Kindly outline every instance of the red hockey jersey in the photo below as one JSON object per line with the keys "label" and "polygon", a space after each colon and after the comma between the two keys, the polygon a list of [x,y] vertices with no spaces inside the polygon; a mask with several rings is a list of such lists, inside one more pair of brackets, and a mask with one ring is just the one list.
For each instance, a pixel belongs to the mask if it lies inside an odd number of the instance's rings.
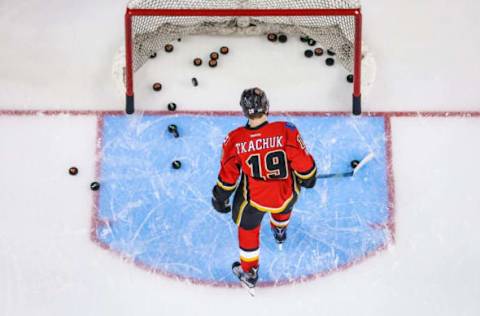
{"label": "red hockey jersey", "polygon": [[217,185],[225,191],[231,191],[235,190],[238,177],[242,174],[243,179],[242,192],[245,199],[252,206],[261,211],[276,213],[283,212],[294,196],[294,192],[299,193],[298,180],[308,180],[316,175],[316,169],[313,157],[309,154],[303,141],[297,129],[293,124],[286,122],[276,122],[270,123],[266,122],[255,128],[250,128],[249,126],[241,127],[229,133],[224,142],[220,169]]}

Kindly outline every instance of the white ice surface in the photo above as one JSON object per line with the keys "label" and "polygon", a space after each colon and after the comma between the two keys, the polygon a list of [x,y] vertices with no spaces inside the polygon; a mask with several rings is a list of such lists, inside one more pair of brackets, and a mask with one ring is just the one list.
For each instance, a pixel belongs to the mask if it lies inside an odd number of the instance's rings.
{"label": "white ice surface", "polygon": [[[220,289],[175,282],[141,270],[93,244],[89,237],[92,197],[88,184],[94,176],[96,118],[92,116],[14,117],[0,115],[0,315],[243,315],[251,312],[262,315],[480,315],[480,279],[478,268],[480,262],[478,225],[480,206],[477,180],[479,176],[476,160],[479,155],[480,119],[444,119],[394,118],[392,126],[394,171],[395,175],[397,240],[394,247],[352,268],[305,284],[258,290],[254,301],[240,289]],[[125,1],[27,1],[2,0],[0,7],[0,109],[123,109],[124,96],[118,93],[111,77],[111,61],[122,40],[122,15]],[[470,0],[453,2],[428,0],[399,2],[364,0],[365,40],[377,59],[377,80],[369,96],[364,98],[364,109],[385,111],[480,110],[480,95],[477,91],[480,49],[477,13],[480,5]],[[316,104],[308,93],[285,94],[299,102],[282,102],[290,100],[271,95],[279,110],[321,110],[344,111],[349,110],[350,100],[340,89],[332,98]],[[223,101],[238,98],[214,87],[219,79],[212,80],[212,91],[221,91],[214,106],[223,107]],[[65,170],[71,165],[77,165],[81,172],[75,179],[65,174]],[[163,109],[162,100],[156,99],[156,104],[143,103],[146,107]],[[186,100],[185,109],[202,109],[199,104]],[[243,65],[234,65],[230,55],[231,70],[245,71]],[[238,59],[245,58],[240,46],[234,48]],[[235,102],[224,109],[237,110]],[[181,74],[180,70],[166,68],[174,73]],[[257,39],[241,39],[253,43]]]}

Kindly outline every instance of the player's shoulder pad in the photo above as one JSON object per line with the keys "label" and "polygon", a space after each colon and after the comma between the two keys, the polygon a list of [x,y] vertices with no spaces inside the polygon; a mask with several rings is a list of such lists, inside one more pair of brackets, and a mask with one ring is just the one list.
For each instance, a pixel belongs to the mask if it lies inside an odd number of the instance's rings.
{"label": "player's shoulder pad", "polygon": [[242,126],[240,127],[239,127],[229,132],[228,137],[233,138],[238,135],[242,133],[244,129],[244,127]]}
{"label": "player's shoulder pad", "polygon": [[230,132],[231,135],[241,133],[245,131],[246,127],[247,126],[240,126],[236,128]]}
{"label": "player's shoulder pad", "polygon": [[284,122],[286,128],[292,131],[296,131],[297,129],[295,125],[293,123],[289,122]]}
{"label": "player's shoulder pad", "polygon": [[225,138],[223,144],[226,145],[231,142],[232,139],[235,139],[238,134],[241,133],[242,127],[239,127],[229,132]]}

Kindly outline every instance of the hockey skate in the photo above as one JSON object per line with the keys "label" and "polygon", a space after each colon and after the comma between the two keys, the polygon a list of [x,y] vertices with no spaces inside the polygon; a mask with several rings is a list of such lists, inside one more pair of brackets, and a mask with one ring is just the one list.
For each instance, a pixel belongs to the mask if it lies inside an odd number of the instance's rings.
{"label": "hockey skate", "polygon": [[236,277],[240,280],[242,287],[246,288],[251,296],[255,296],[255,286],[258,279],[258,268],[253,268],[248,272],[244,272],[241,266],[241,262],[234,262],[232,265],[232,271]]}
{"label": "hockey skate", "polygon": [[283,244],[286,240],[287,236],[287,228],[285,227],[273,227],[271,228],[276,242],[278,244],[279,250],[282,250],[283,248]]}

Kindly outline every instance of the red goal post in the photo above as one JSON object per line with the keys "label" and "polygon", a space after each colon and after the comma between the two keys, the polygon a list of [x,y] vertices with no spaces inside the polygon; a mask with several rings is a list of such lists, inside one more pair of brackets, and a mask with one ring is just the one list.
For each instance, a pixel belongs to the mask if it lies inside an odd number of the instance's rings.
{"label": "red goal post", "polygon": [[144,8],[127,8],[125,16],[125,66],[124,79],[126,94],[126,114],[133,114],[135,109],[134,102],[134,46],[133,21],[135,17],[239,17],[329,17],[350,17],[354,18],[353,69],[354,80],[353,83],[353,92],[352,113],[355,115],[361,115],[361,93],[362,37],[362,16],[360,8],[338,9],[315,9],[311,8],[299,9],[198,9]]}

